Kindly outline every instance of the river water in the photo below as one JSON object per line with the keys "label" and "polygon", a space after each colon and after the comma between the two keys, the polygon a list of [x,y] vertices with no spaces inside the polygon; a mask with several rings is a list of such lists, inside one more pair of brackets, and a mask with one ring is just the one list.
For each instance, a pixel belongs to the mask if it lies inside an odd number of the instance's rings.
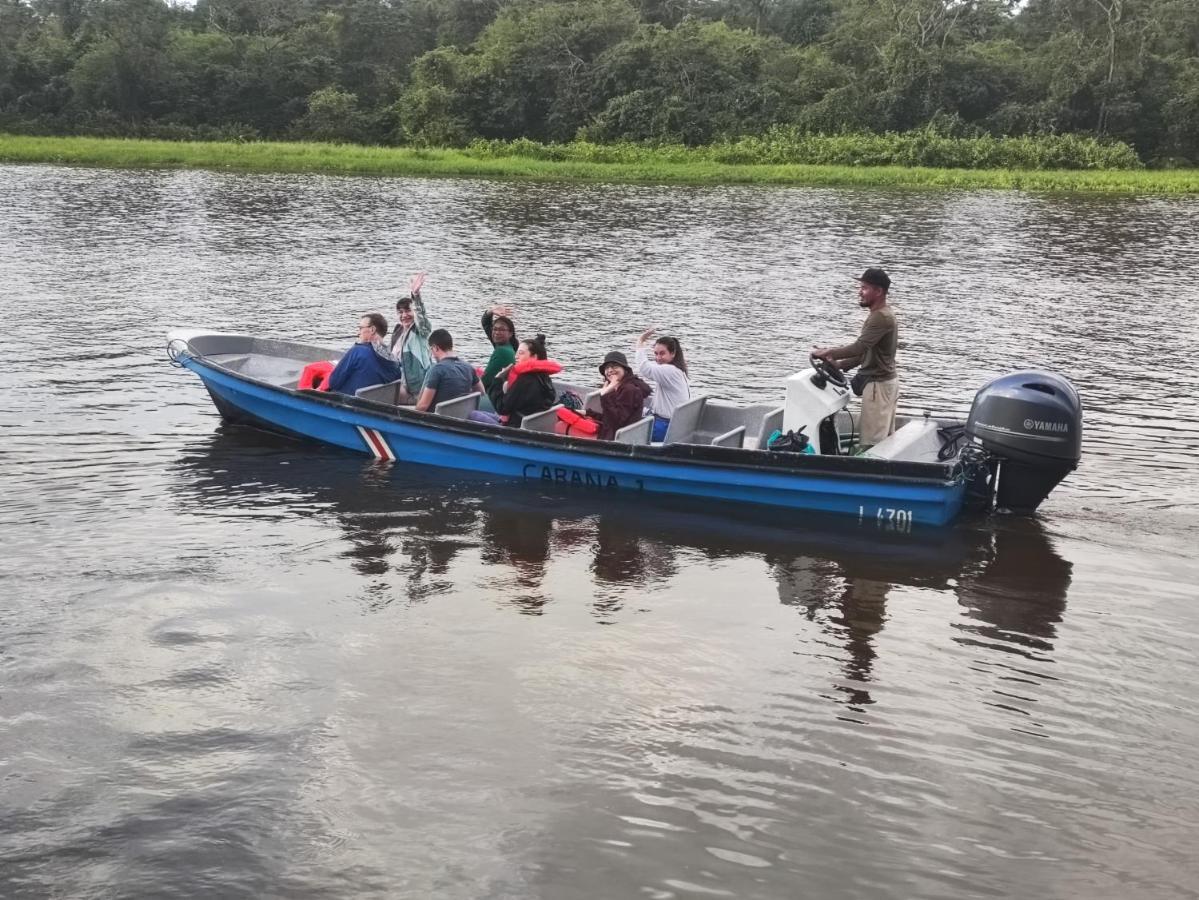
{"label": "river water", "polygon": [[[1199,365],[1199,203],[1180,200],[778,188],[659,188],[0,167],[0,814],[0,897],[876,898],[1199,897],[1199,721],[1194,694],[1199,613]],[[362,310],[390,311],[410,272],[426,268],[429,311],[474,361],[485,352],[476,317],[487,302],[505,300],[579,377],[649,324],[682,336],[700,390],[728,398],[776,397],[811,345],[850,339],[861,321],[852,275],[878,263],[890,269],[902,328],[903,408],[963,412],[983,379],[1025,364],[1051,368],[1074,380],[1087,405],[1083,463],[1031,521],[1001,519],[903,538],[814,519],[497,483],[457,473],[381,467],[365,458],[222,425],[197,379],[165,361],[165,329],[193,324],[347,346]]]}

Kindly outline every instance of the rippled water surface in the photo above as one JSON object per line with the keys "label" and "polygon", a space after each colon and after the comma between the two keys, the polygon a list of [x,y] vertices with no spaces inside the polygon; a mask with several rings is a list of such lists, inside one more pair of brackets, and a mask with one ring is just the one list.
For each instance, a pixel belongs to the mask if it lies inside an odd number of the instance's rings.
{"label": "rippled water surface", "polygon": [[[1199,206],[1196,201],[758,188],[694,189],[0,168],[0,854],[0,897],[878,898],[1199,897],[1199,721],[1194,694],[1199,613],[1199,365]],[[410,271],[427,268],[429,312],[475,361],[485,352],[476,319],[486,302],[505,300],[579,377],[651,323],[683,337],[700,390],[728,398],[776,397],[811,345],[851,338],[861,320],[850,275],[877,263],[893,272],[905,408],[962,411],[985,378],[1026,364],[1056,369],[1076,382],[1087,406],[1083,464],[1031,521],[997,520],[900,538],[822,520],[498,483],[458,473],[378,467],[364,458],[222,425],[197,379],[165,361],[164,330],[190,324],[347,345],[360,311],[391,308]]]}

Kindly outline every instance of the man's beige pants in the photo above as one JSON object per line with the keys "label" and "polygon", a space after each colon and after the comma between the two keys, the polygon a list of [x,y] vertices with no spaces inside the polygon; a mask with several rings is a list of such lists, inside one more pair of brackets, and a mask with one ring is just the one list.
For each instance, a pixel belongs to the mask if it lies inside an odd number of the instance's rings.
{"label": "man's beige pants", "polygon": [[862,395],[859,446],[864,449],[878,444],[895,430],[895,413],[899,390],[898,378],[885,381],[877,381],[867,384]]}

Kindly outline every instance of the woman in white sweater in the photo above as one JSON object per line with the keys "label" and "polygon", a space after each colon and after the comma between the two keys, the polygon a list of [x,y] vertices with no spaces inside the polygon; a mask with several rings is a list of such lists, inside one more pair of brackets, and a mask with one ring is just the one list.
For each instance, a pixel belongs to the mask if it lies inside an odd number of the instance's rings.
{"label": "woman in white sweater", "polygon": [[639,376],[654,386],[651,409],[655,419],[652,436],[652,441],[662,441],[676,407],[690,398],[690,385],[682,345],[676,338],[663,336],[657,339],[652,346],[652,359],[649,341],[656,329],[649,328],[640,336],[635,351],[634,369]]}

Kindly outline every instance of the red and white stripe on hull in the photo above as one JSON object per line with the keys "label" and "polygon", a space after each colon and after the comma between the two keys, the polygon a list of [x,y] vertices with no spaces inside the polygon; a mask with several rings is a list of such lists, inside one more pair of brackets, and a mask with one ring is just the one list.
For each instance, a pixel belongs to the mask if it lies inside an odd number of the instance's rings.
{"label": "red and white stripe on hull", "polygon": [[355,426],[363,438],[369,451],[379,460],[396,461],[396,456],[386,439],[379,431],[361,426]]}

